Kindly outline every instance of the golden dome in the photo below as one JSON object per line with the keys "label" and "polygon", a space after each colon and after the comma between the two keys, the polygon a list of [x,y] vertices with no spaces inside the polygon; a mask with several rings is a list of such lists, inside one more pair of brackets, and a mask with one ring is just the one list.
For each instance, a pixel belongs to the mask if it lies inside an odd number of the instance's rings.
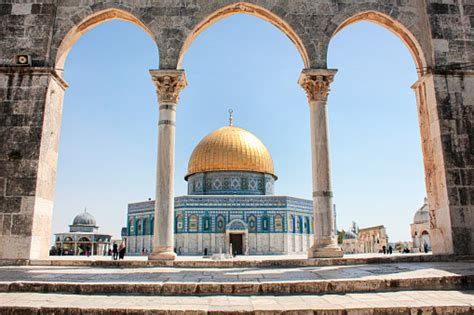
{"label": "golden dome", "polygon": [[188,166],[188,173],[186,179],[191,175],[196,173],[214,171],[245,171],[267,173],[275,176],[272,158],[269,152],[265,146],[256,136],[245,129],[233,126],[225,126],[209,134],[197,145],[192,154]]}

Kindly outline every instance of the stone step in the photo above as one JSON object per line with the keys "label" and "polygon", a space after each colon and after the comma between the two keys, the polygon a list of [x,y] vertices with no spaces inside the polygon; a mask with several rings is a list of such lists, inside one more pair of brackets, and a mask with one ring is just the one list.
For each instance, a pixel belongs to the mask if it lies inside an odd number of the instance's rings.
{"label": "stone step", "polygon": [[303,295],[281,296],[250,296],[246,297],[232,296],[222,296],[200,297],[188,296],[170,297],[86,295],[43,294],[39,293],[0,293],[0,314],[99,314],[103,315],[114,314],[244,314],[344,314],[352,315],[367,314],[474,314],[474,291],[402,291],[386,293],[354,293],[342,295]]}
{"label": "stone step", "polygon": [[161,295],[166,296],[193,295],[197,296],[216,295],[281,295],[304,294],[335,294],[377,292],[393,292],[407,290],[474,290],[474,275],[458,275],[456,276],[444,276],[413,278],[375,279],[344,279],[322,280],[304,280],[279,282],[275,281],[261,282],[250,281],[238,282],[124,282],[90,282],[86,283],[76,282],[50,282],[24,281],[0,282],[0,292],[29,292],[75,294],[103,294],[126,295],[132,294],[141,295]]}
{"label": "stone step", "polygon": [[230,260],[212,260],[209,258],[205,259],[200,257],[189,257],[178,256],[178,259],[174,261],[157,261],[142,259],[145,257],[129,257],[125,260],[119,261],[114,261],[109,257],[100,256],[77,259],[79,257],[52,257],[51,259],[37,260],[0,260],[0,266],[24,265],[29,266],[78,266],[122,268],[172,267],[185,268],[276,268],[302,267],[333,266],[367,264],[406,263],[441,262],[466,261],[472,261],[474,258],[470,256],[436,255],[426,254],[397,254],[391,255],[374,254],[370,255],[348,255],[342,258],[312,259],[307,259],[306,257],[292,258],[288,258],[288,256],[274,257],[270,256],[264,257],[243,256]]}

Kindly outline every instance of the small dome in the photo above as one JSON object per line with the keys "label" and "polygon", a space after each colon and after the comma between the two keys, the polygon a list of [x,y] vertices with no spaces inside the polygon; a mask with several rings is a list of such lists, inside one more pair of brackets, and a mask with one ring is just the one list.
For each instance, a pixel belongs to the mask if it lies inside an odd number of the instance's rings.
{"label": "small dome", "polygon": [[81,225],[92,226],[96,226],[96,221],[94,217],[89,213],[85,210],[84,211],[84,212],[77,215],[74,219],[72,225]]}
{"label": "small dome", "polygon": [[350,231],[345,231],[343,239],[346,240],[353,239],[357,239],[357,235],[353,232],[349,230]]}
{"label": "small dome", "polygon": [[245,129],[233,126],[225,126],[209,134],[197,145],[192,154],[188,166],[188,173],[185,179],[194,174],[203,172],[220,171],[244,171],[264,173],[270,174],[274,176],[274,168],[272,158],[268,150],[265,146],[256,136]]}
{"label": "small dome", "polygon": [[427,198],[425,198],[425,201],[422,207],[417,210],[414,216],[413,222],[416,224],[425,223],[429,221],[429,209],[427,201]]}

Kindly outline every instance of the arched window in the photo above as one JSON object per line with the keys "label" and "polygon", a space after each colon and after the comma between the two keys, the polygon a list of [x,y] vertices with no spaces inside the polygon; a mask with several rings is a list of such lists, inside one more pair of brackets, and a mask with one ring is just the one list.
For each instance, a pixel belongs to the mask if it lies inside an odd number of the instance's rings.
{"label": "arched window", "polygon": [[142,220],[138,219],[136,222],[136,231],[135,231],[137,236],[141,234],[142,228]]}
{"label": "arched window", "polygon": [[306,232],[307,234],[311,234],[311,226],[310,219],[311,218],[307,217],[305,219],[305,224]]}
{"label": "arched window", "polygon": [[248,228],[250,232],[255,232],[256,230],[256,217],[253,215],[252,215],[248,217]]}
{"label": "arched window", "polygon": [[142,235],[147,235],[148,227],[148,221],[146,218],[144,219],[143,220]]}
{"label": "arched window", "polygon": [[293,215],[290,215],[289,218],[289,231],[292,233],[296,232],[295,231],[295,219]]}
{"label": "arched window", "polygon": [[266,215],[262,217],[261,222],[261,227],[262,231],[268,231],[269,229],[268,215],[267,217]]}
{"label": "arched window", "polygon": [[303,233],[304,229],[303,231],[303,219],[300,215],[298,218],[298,224],[299,226],[298,231],[299,233]]}
{"label": "arched window", "polygon": [[218,215],[216,219],[216,231],[220,232],[224,232],[225,230],[225,219],[222,215]]}
{"label": "arched window", "polygon": [[193,214],[189,216],[188,223],[188,231],[191,232],[198,232],[198,216],[195,214]]}
{"label": "arched window", "polygon": [[138,232],[138,227],[140,223],[140,219],[136,219],[135,222],[135,227],[133,231],[134,231],[133,235],[139,235]]}
{"label": "arched window", "polygon": [[176,231],[182,231],[184,227],[184,219],[183,215],[179,214],[176,217]]}
{"label": "arched window", "polygon": [[210,217],[206,216],[203,219],[203,231],[210,231],[211,229],[211,224]]}
{"label": "arched window", "polygon": [[128,234],[129,236],[133,235],[135,230],[134,226],[134,222],[133,219],[131,219],[129,220],[128,229]]}
{"label": "arched window", "polygon": [[150,229],[150,235],[153,235],[154,233],[154,217],[151,218]]}
{"label": "arched window", "polygon": [[275,217],[275,232],[282,232],[283,230],[283,217],[279,214],[278,213]]}

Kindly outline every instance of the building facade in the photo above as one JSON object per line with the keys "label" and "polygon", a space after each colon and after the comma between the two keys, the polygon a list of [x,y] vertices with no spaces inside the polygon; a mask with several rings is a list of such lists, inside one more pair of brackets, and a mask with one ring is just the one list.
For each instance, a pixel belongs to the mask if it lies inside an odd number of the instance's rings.
{"label": "building facade", "polygon": [[[274,172],[272,159],[267,149],[259,139],[244,129],[232,126],[232,120],[230,125],[219,129],[206,136],[198,145],[193,152],[188,165],[188,173],[185,178],[188,182],[188,195],[174,198],[174,223],[175,253],[185,255],[208,255],[226,253],[256,255],[279,254],[305,254],[311,243],[313,232],[313,220],[312,201],[286,196],[274,196],[274,185],[277,178]],[[127,230],[128,234],[128,245],[127,250],[129,254],[145,254],[151,252],[154,232],[155,221],[154,214],[155,201],[150,200],[142,202],[128,204]]]}
{"label": "building facade", "polygon": [[85,209],[84,212],[77,215],[70,226],[69,232],[55,234],[55,246],[57,251],[59,251],[63,255],[107,255],[111,242],[111,235],[99,233],[95,218],[88,212]]}
{"label": "building facade", "polygon": [[431,251],[430,225],[428,198],[424,198],[424,203],[416,212],[413,219],[413,222],[410,226],[411,233],[413,245],[412,250],[414,252],[418,252]]}
{"label": "building facade", "polygon": [[354,222],[353,225],[349,230],[344,233],[342,244],[342,248],[345,254],[373,253],[379,253],[383,251],[383,247],[388,248],[388,236],[385,229],[384,225],[380,225],[371,227],[361,228],[359,229]]}

